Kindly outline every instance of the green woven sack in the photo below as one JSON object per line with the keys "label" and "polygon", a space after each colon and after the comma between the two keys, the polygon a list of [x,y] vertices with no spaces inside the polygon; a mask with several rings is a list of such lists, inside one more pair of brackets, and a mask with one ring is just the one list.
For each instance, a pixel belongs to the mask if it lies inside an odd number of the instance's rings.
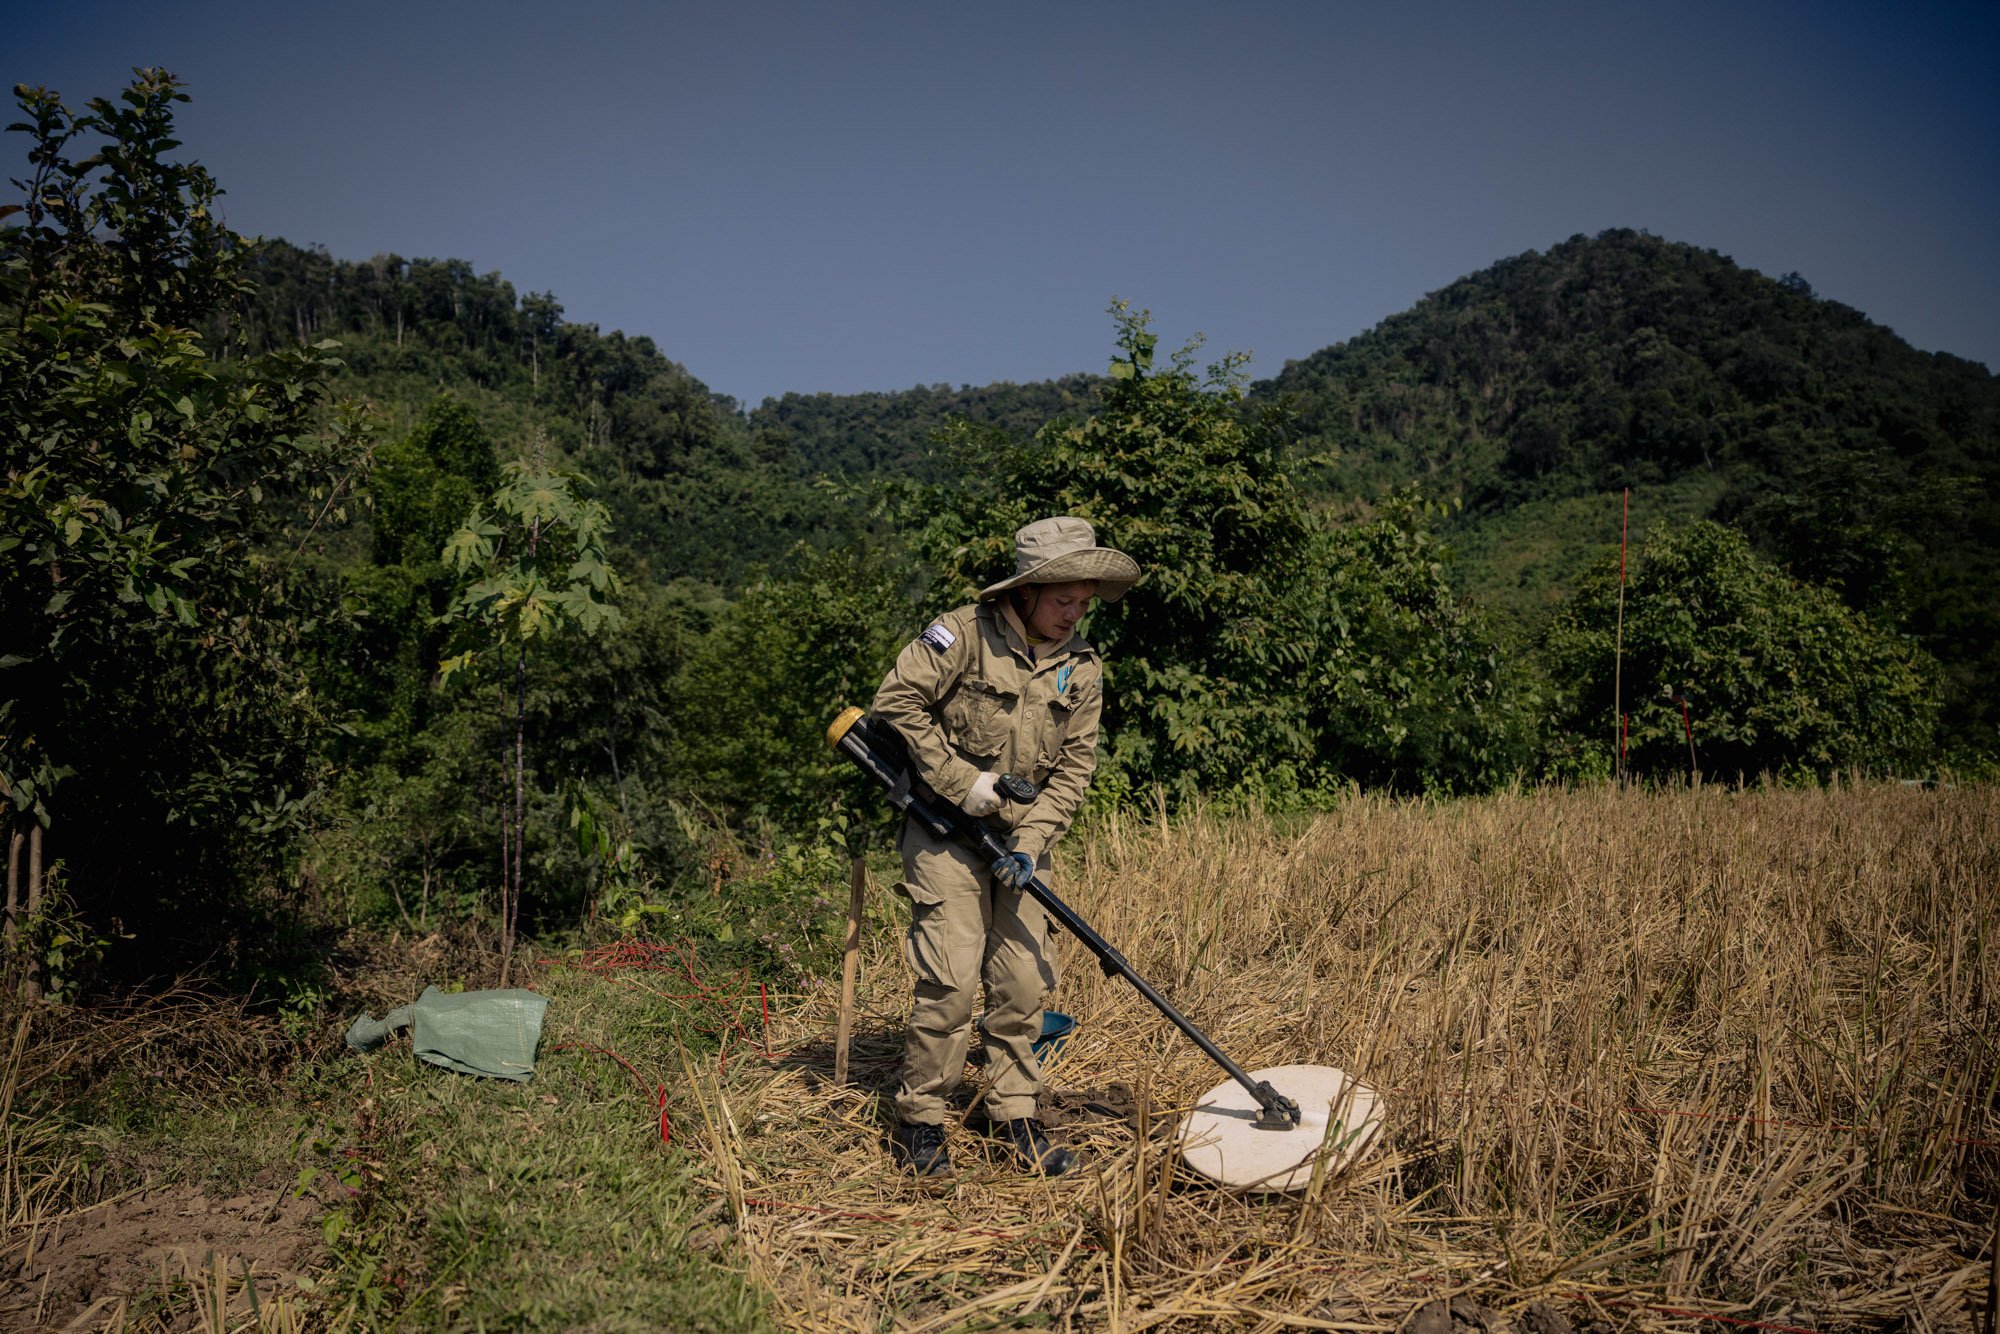
{"label": "green woven sack", "polygon": [[392,1031],[411,1027],[413,1051],[419,1059],[465,1074],[524,1082],[532,1078],[547,998],[530,990],[514,989],[446,993],[428,986],[415,1003],[392,1010],[382,1021],[365,1014],[354,1022],[346,1036],[347,1045],[364,1053],[378,1048]]}

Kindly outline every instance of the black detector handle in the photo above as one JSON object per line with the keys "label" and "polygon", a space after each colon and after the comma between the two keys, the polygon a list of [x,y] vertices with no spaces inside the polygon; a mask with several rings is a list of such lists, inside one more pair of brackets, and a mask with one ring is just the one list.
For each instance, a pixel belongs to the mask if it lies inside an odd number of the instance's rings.
{"label": "black detector handle", "polygon": [[1033,802],[1037,795],[1037,787],[1029,780],[1016,774],[1008,773],[999,776],[996,782],[997,790],[1010,802],[1021,804]]}
{"label": "black detector handle", "polygon": [[[894,727],[870,717],[857,707],[843,712],[828,729],[828,742],[884,787],[891,804],[938,838],[957,837],[990,862],[1013,855],[988,826],[921,787],[913,778],[904,741]],[[1262,1111],[1252,1124],[1263,1129],[1289,1130],[1300,1124],[1300,1107],[1265,1081],[1255,1081],[1191,1021],[1132,968],[1128,961],[1035,875],[1022,887],[1043,905],[1059,925],[1095,953],[1106,976],[1121,976],[1254,1097]],[[998,781],[1004,792],[1010,782],[1034,789],[1024,780],[1009,774]]]}

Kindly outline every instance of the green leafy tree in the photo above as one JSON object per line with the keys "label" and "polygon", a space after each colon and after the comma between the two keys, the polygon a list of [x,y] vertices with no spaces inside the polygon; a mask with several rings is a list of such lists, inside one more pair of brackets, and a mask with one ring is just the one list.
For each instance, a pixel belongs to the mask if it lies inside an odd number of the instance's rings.
{"label": "green leafy tree", "polygon": [[411,434],[378,450],[370,482],[376,563],[431,566],[466,517],[501,485],[502,477],[491,437],[472,408],[456,395],[440,394],[429,404]]}
{"label": "green leafy tree", "polygon": [[1450,585],[1450,551],[1433,530],[1431,508],[1411,491],[1394,495],[1366,519],[1326,526],[1313,537],[1306,563],[1309,573],[1299,584],[1307,651],[1292,688],[1307,705],[1317,768],[1327,776],[1409,793],[1485,791],[1514,777],[1531,763],[1541,696],[1525,673],[1505,669],[1490,626]]}
{"label": "green leafy tree", "polygon": [[[1686,772],[1690,762],[1684,727],[1691,718],[1696,757],[1707,775],[1822,777],[1851,768],[1877,773],[1905,772],[1931,764],[1940,704],[1937,664],[1910,639],[1877,626],[1824,587],[1799,582],[1753,553],[1743,535],[1717,523],[1655,529],[1634,562],[1626,597],[1623,680],[1630,718],[1629,763],[1634,773],[1657,776]],[[1611,711],[1617,576],[1615,559],[1592,575],[1547,633],[1546,650],[1552,679],[1570,692],[1563,714],[1567,754],[1614,747],[1618,724]]]}
{"label": "green leafy tree", "polygon": [[960,422],[946,433],[965,475],[984,475],[989,484],[922,499],[932,516],[923,545],[944,572],[934,603],[957,601],[1011,563],[1011,534],[1029,519],[1066,512],[1092,521],[1102,542],[1132,554],[1147,574],[1122,601],[1095,609],[1085,630],[1107,655],[1108,783],[1163,784],[1176,792],[1225,788],[1311,752],[1310,739],[1298,700],[1273,685],[1301,666],[1305,650],[1290,620],[1289,590],[1301,571],[1310,522],[1280,459],[1285,415],[1275,407],[1244,417],[1244,356],[1232,353],[1197,375],[1194,343],[1157,368],[1147,314],[1113,302],[1118,351],[1100,411],[1086,419],[1053,421],[1025,445]]}
{"label": "green leafy tree", "polygon": [[458,707],[454,697],[436,690],[438,665],[453,629],[444,619],[460,591],[460,580],[440,554],[455,531],[501,484],[502,474],[490,435],[471,407],[454,395],[440,394],[429,403],[411,431],[379,447],[365,493],[372,525],[372,560],[351,560],[338,571],[353,622],[315,667],[317,678],[351,710],[348,733],[334,748],[335,759],[356,771],[373,771],[379,764],[407,774],[433,762],[423,735],[439,716]]}
{"label": "green leafy tree", "polygon": [[857,809],[873,815],[886,808],[825,744],[825,728],[843,707],[866,704],[911,629],[897,622],[907,604],[898,594],[897,568],[880,552],[868,547],[821,555],[801,545],[784,564],[721,612],[713,629],[692,650],[680,686],[678,747],[692,783],[740,821],[768,818],[793,829]]}
{"label": "green leafy tree", "polygon": [[443,557],[461,577],[471,578],[451,608],[450,617],[467,625],[482,642],[457,653],[440,665],[441,680],[513,648],[515,681],[514,798],[511,819],[503,812],[503,848],[511,843],[499,903],[502,986],[508,977],[524,887],[527,809],[525,707],[528,642],[568,634],[590,637],[619,630],[623,617],[612,599],[620,585],[604,551],[610,516],[602,504],[581,494],[588,480],[544,465],[545,442],[538,441],[534,459],[506,464],[506,480],[448,541]]}
{"label": "green leafy tree", "polygon": [[358,418],[314,429],[332,359],[330,343],[225,358],[201,325],[243,289],[244,242],[215,218],[216,183],[198,163],[174,161],[173,104],[187,100],[172,74],[143,69],[117,100],[96,99],[77,115],[46,89],[17,87],[30,166],[0,237],[0,668],[0,782],[12,807],[59,834],[78,896],[133,922],[196,887],[227,889],[272,859],[320,790],[312,749],[328,720],[301,667],[305,636],[336,611],[330,590],[296,563],[313,534],[340,517],[366,455]]}

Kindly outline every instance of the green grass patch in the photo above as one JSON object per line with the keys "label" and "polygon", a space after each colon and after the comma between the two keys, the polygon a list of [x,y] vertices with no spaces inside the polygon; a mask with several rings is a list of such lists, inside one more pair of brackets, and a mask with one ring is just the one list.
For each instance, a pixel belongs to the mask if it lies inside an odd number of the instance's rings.
{"label": "green grass patch", "polygon": [[[460,1077],[414,1061],[405,1041],[343,1061],[353,1102],[310,1147],[316,1160],[309,1188],[327,1192],[326,1233],[339,1262],[328,1279],[340,1307],[373,1321],[385,1315],[417,1328],[543,1328],[747,1330],[769,1327],[760,1293],[714,1257],[728,1255],[721,1201],[694,1180],[701,1163],[690,1145],[662,1144],[654,1090],[681,1084],[678,1048],[713,1049],[724,1015],[715,1003],[667,1000],[679,987],[553,968],[539,971],[535,985],[551,998],[538,1073],[527,1085]],[[618,1052],[631,1069],[589,1047]]]}
{"label": "green grass patch", "polygon": [[[756,1032],[756,985],[718,986],[722,967],[702,979],[724,999],[672,999],[698,990],[683,979],[638,972],[602,976],[558,966],[533,969],[532,984],[550,998],[537,1074],[526,1085],[464,1077],[414,1060],[406,1033],[364,1057],[331,1037],[354,1016],[324,1012],[327,1040],[286,1073],[261,1080],[236,1072],[204,1093],[160,1090],[122,1072],[39,1114],[61,1121],[108,1195],[142,1186],[195,1188],[216,1199],[248,1192],[317,1201],[322,1260],[303,1281],[296,1299],[332,1328],[761,1330],[771,1328],[764,1295],[736,1271],[726,1203],[700,1180],[700,1117],[685,1096],[680,1051],[708,1060],[730,1019]],[[675,1142],[662,1143],[656,1089],[667,1085]]]}

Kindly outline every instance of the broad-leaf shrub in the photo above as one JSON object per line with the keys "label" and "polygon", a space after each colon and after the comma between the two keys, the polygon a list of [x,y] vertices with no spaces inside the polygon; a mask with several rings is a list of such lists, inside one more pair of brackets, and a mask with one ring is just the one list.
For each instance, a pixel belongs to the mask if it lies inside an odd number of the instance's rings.
{"label": "broad-leaf shrub", "polygon": [[[1710,521],[1654,530],[1636,556],[1626,593],[1623,639],[1623,701],[1630,723],[1628,758],[1631,771],[1644,777],[1686,773],[1691,766],[1685,724],[1692,722],[1695,757],[1709,778],[1825,777],[1844,770],[1898,774],[1929,763],[1940,709],[1937,664],[1909,638],[1880,628],[1823,587],[1797,581],[1753,553],[1741,533]],[[1571,751],[1601,746],[1605,755],[1615,752],[1617,729],[1613,700],[1618,587],[1615,558],[1594,573],[1545,637],[1549,671],[1568,698],[1560,719]],[[1686,700],[1686,719],[1674,695]]]}

